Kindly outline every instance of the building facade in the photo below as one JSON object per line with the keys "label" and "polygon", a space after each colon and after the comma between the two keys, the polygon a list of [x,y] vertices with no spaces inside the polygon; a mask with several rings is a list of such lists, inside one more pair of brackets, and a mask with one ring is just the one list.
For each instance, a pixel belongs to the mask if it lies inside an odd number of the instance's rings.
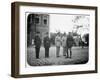
{"label": "building facade", "polygon": [[35,34],[36,32],[40,32],[40,35],[42,42],[45,35],[46,32],[49,32],[49,15],[47,14],[29,14],[27,20],[27,45],[30,45],[34,44],[34,40]]}

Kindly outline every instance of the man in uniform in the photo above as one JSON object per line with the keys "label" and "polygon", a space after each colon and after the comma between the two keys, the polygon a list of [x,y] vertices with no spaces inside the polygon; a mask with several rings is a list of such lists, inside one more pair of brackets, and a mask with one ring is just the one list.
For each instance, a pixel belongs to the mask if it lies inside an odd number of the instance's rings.
{"label": "man in uniform", "polygon": [[45,54],[45,58],[49,58],[49,53],[50,43],[50,39],[47,31],[45,38],[44,36],[44,41],[42,42],[44,42]]}
{"label": "man in uniform", "polygon": [[[70,31],[67,37],[66,43],[67,47],[67,57],[65,58],[71,58],[72,56],[72,47],[74,43],[74,40],[71,32]],[[70,51],[70,55],[69,53]]]}
{"label": "man in uniform", "polygon": [[56,37],[55,38],[56,51],[56,56],[59,57],[61,56],[59,56],[60,52],[61,40],[60,32],[58,32]]}
{"label": "man in uniform", "polygon": [[36,35],[34,41],[35,49],[36,53],[36,57],[38,60],[39,56],[40,48],[41,44],[40,33],[41,32],[36,32]]}
{"label": "man in uniform", "polygon": [[63,56],[66,56],[67,45],[66,42],[67,36],[65,32],[62,37],[62,42],[63,52]]}

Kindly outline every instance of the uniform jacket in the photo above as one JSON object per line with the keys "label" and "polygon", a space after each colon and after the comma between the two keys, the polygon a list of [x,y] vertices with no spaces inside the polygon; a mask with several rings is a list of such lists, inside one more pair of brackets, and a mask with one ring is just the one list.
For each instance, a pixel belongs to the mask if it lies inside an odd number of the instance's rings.
{"label": "uniform jacket", "polygon": [[44,42],[43,40],[44,44],[45,49],[46,47],[49,48],[50,46],[50,38],[48,37],[44,37]]}
{"label": "uniform jacket", "polygon": [[66,44],[68,48],[71,48],[73,46],[74,42],[74,40],[72,36],[68,35],[67,37]]}
{"label": "uniform jacket", "polygon": [[60,36],[56,36],[55,39],[55,45],[58,47],[62,46],[61,45],[61,37]]}
{"label": "uniform jacket", "polygon": [[62,46],[65,47],[66,47],[67,43],[66,45],[67,36],[63,36],[62,39]]}
{"label": "uniform jacket", "polygon": [[34,42],[35,46],[35,47],[39,48],[41,45],[41,40],[39,36],[35,36]]}

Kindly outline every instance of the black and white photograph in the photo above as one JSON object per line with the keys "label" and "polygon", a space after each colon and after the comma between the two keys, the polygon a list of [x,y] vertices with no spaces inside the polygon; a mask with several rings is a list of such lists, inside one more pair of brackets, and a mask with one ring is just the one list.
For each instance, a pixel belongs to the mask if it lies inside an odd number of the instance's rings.
{"label": "black and white photograph", "polygon": [[89,58],[89,40],[90,22],[90,15],[86,14],[69,14],[51,13],[29,13],[26,19],[27,19],[27,54],[26,58],[27,63],[31,66],[44,66],[61,65],[72,65],[81,64],[85,64],[88,62]]}
{"label": "black and white photograph", "polygon": [[12,3],[12,57],[11,55],[12,61],[12,76],[17,77],[31,77],[48,76],[63,75],[76,74],[93,73],[97,73],[97,7],[95,6],[88,6],[74,5],[52,4],[38,3],[18,2],[14,2],[16,3]]}

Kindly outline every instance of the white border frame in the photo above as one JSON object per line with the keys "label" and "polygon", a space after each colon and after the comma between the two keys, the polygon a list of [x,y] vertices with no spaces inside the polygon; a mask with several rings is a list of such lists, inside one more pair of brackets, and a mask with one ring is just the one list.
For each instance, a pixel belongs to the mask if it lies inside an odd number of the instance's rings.
{"label": "white border frame", "polygon": [[[20,66],[19,65],[20,72],[18,73],[23,74],[33,74],[48,73],[63,72],[67,72],[82,71],[88,71],[95,70],[95,10],[76,9],[66,8],[67,9],[63,8],[59,8],[45,7],[28,6],[20,6],[20,11],[19,15],[20,14],[19,18],[20,24],[19,23],[20,27],[19,25],[20,31],[20,44],[19,42],[20,47],[19,50],[20,48],[19,54],[20,60],[19,64]],[[57,66],[53,66],[33,67],[25,68],[25,57],[22,56],[25,56],[25,38],[26,34],[25,29],[26,31],[25,27],[26,29],[25,22],[25,12],[29,12],[27,11],[34,12],[45,12],[43,13],[47,12],[60,13],[60,12],[62,13],[66,13],[70,12],[70,13],[89,14],[90,16],[90,27],[91,25],[90,32],[90,39],[89,39],[91,43],[89,47],[89,60],[87,64],[75,65],[69,65]]]}

